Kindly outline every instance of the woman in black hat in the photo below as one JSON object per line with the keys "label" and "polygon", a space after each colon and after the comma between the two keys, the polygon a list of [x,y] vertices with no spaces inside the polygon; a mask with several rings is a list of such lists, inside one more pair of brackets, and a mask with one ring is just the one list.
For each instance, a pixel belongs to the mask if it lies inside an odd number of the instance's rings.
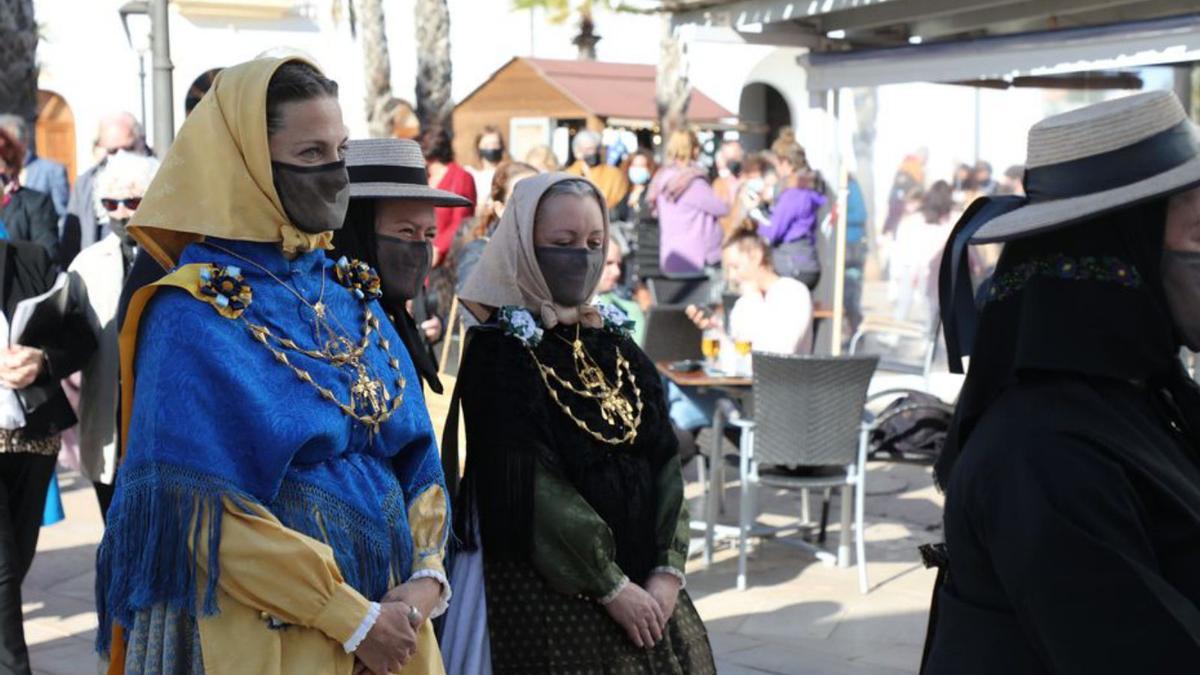
{"label": "woman in black hat", "polygon": [[[351,183],[351,201],[344,226],[334,237],[335,255],[365,262],[378,272],[382,281],[383,302],[419,373],[433,391],[440,394],[443,390],[437,375],[437,365],[430,346],[442,331],[441,320],[426,306],[425,283],[432,263],[432,241],[437,232],[434,207],[470,205],[470,201],[455,194],[429,187],[424,158],[419,145],[412,140],[390,139],[351,140],[346,151],[346,161]],[[419,327],[414,315],[421,318]]]}
{"label": "woman in black hat", "polygon": [[[923,551],[942,570],[934,599],[923,672],[929,675],[952,673],[1193,673],[1200,665],[1200,393],[1178,357],[1181,345],[1200,350],[1200,134],[1171,92],[1153,92],[1107,102],[1044,120],[1030,130],[1026,197],[979,199],[957,225],[942,265],[942,306],[952,367],[969,351],[970,368],[936,477],[945,494],[945,549]],[[965,253],[967,243],[1007,242],[977,323]]]}

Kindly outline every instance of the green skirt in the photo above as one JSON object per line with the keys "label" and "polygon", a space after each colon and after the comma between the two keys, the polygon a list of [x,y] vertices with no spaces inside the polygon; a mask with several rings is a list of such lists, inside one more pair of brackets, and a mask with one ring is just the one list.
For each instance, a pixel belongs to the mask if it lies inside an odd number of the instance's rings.
{"label": "green skirt", "polygon": [[663,640],[652,649],[640,649],[632,643],[623,629],[611,619],[604,608],[593,601],[556,592],[528,565],[516,562],[486,561],[485,580],[492,665],[494,675],[715,675],[716,670],[706,630],[686,591],[681,591]]}

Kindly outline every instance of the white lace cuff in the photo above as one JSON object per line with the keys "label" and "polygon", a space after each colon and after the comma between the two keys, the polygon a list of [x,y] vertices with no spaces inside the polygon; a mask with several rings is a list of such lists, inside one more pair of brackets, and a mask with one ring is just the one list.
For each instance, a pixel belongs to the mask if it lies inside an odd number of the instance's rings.
{"label": "white lace cuff", "polygon": [[681,589],[686,588],[687,582],[686,576],[682,571],[670,566],[661,566],[655,568],[651,571],[651,575],[658,574],[666,574],[674,577],[679,580]]}
{"label": "white lace cuff", "polygon": [[603,597],[598,599],[599,604],[606,606],[614,601],[619,594],[627,587],[630,582],[627,577],[622,577],[621,581],[618,584],[612,591]]}
{"label": "white lace cuff", "polygon": [[372,602],[365,617],[348,641],[342,645],[346,653],[352,653],[357,650],[361,643],[373,627],[380,616],[381,607],[379,603]]}
{"label": "white lace cuff", "polygon": [[447,577],[441,570],[429,569],[425,569],[414,572],[409,580],[410,582],[422,578],[428,578],[433,579],[439,583],[441,587],[441,594],[436,605],[432,608],[429,616],[424,618],[431,620],[441,616],[447,611],[452,594],[452,590]]}

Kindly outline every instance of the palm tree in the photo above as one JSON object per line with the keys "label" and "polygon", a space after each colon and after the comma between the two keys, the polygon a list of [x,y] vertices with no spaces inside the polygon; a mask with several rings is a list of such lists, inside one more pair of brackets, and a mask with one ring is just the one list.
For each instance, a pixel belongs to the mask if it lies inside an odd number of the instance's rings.
{"label": "palm tree", "polygon": [[453,105],[451,88],[452,82],[452,67],[450,51],[450,17],[446,0],[415,0],[415,27],[417,44],[416,113],[422,128],[438,124],[450,130]]}
{"label": "palm tree", "polygon": [[686,126],[687,107],[690,101],[691,87],[687,72],[686,46],[675,33],[671,24],[671,16],[664,14],[662,18],[662,33],[660,43],[660,54],[656,76],[656,100],[662,138],[666,138],[675,130]]}
{"label": "palm tree", "polygon": [[38,70],[36,55],[38,36],[32,0],[0,0],[0,113],[9,113],[19,115],[27,120],[32,125],[36,122],[37,112]]}
{"label": "palm tree", "polygon": [[572,40],[579,50],[578,55],[579,60],[595,61],[596,57],[595,45],[601,39],[594,31],[593,10],[597,7],[613,9],[612,0],[577,0],[573,4],[572,0],[513,0],[513,9],[518,10],[532,10],[540,8],[548,12],[548,22],[557,25],[565,24],[576,13],[579,18],[579,32]]}
{"label": "palm tree", "polygon": [[368,132],[371,137],[386,137],[392,135],[392,122],[388,104],[394,99],[391,87],[391,74],[388,44],[382,0],[359,0],[356,20],[361,29],[360,41],[362,46],[365,77],[365,103],[368,125]]}

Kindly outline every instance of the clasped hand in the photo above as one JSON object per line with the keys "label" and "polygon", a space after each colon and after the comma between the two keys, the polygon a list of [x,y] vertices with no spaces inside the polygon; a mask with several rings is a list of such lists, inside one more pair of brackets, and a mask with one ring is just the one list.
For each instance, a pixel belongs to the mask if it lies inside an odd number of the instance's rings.
{"label": "clasped hand", "polygon": [[[401,585],[391,590],[382,600],[380,616],[355,653],[356,661],[354,675],[385,675],[398,672],[409,662],[416,653],[418,632],[421,624],[427,619],[441,594],[441,586],[435,579],[421,578]],[[421,618],[416,624],[410,622],[410,608],[417,608]]]}
{"label": "clasped hand", "polygon": [[674,576],[667,574],[653,574],[648,581],[644,589],[636,584],[629,582],[614,600],[605,606],[611,618],[625,630],[630,640],[639,648],[648,649],[659,643],[662,639],[675,608],[681,583]]}

